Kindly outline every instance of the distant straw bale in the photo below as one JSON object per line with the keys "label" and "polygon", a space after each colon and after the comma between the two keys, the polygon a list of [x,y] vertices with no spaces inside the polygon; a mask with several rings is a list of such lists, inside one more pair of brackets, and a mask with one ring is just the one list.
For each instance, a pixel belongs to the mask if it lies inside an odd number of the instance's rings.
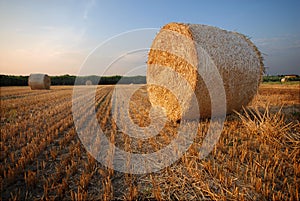
{"label": "distant straw bale", "polygon": [[28,84],[31,88],[32,90],[39,89],[50,89],[51,81],[50,77],[46,74],[30,74],[29,78],[28,79]]}
{"label": "distant straw bale", "polygon": [[92,85],[92,81],[91,80],[87,80],[85,83],[85,85]]}

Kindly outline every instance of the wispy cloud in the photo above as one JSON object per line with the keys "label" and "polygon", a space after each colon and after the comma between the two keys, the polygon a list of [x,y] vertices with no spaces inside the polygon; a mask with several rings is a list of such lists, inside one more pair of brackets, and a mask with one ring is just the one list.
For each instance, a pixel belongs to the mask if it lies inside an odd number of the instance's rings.
{"label": "wispy cloud", "polygon": [[264,55],[264,62],[267,68],[267,73],[272,74],[285,74],[286,72],[300,74],[299,67],[300,59],[299,61],[300,47],[300,35],[285,34],[287,35],[282,35],[275,37],[254,39],[253,41]]}
{"label": "wispy cloud", "polygon": [[300,48],[300,37],[299,35],[295,35],[285,34],[287,35],[283,35],[276,37],[266,38],[262,38],[254,39],[254,43],[261,49],[265,51],[276,52],[280,51],[284,51],[292,49],[296,49]]}
{"label": "wispy cloud", "polygon": [[88,0],[85,6],[83,14],[83,19],[86,20],[88,19],[88,16],[90,11],[95,4],[95,0]]}

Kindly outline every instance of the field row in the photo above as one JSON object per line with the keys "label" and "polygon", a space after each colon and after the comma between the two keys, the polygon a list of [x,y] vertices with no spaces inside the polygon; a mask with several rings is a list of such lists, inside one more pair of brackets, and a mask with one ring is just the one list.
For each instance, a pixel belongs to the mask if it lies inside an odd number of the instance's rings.
{"label": "field row", "polygon": [[[2,199],[43,199],[84,200],[88,199],[99,200],[124,199],[131,200],[138,199],[199,200],[203,199],[216,200],[299,200],[300,168],[300,113],[299,90],[296,86],[270,85],[262,85],[258,94],[247,109],[236,114],[228,115],[218,142],[209,155],[202,160],[200,150],[211,123],[209,119],[189,122],[189,126],[198,126],[196,137],[186,153],[172,164],[154,173],[138,174],[123,173],[107,167],[98,161],[110,161],[117,165],[119,160],[130,164],[131,158],[119,158],[118,150],[133,154],[150,154],[165,148],[178,136],[180,122],[160,122],[161,113],[152,113],[145,86],[139,85],[140,89],[127,99],[133,86],[123,85],[116,89],[112,86],[98,86],[94,97],[90,87],[82,87],[78,96],[73,98],[73,87],[54,87],[50,90],[31,91],[28,87],[1,87],[1,139],[0,174]],[[154,161],[149,168],[160,165],[167,161]],[[149,133],[141,131],[147,127],[152,125]],[[144,164],[132,164],[136,167],[143,169]],[[141,134],[149,134],[148,138],[141,138]],[[157,131],[156,135],[150,136],[152,130]],[[103,136],[98,135],[99,129],[103,132]],[[127,171],[134,167],[129,165]]]}

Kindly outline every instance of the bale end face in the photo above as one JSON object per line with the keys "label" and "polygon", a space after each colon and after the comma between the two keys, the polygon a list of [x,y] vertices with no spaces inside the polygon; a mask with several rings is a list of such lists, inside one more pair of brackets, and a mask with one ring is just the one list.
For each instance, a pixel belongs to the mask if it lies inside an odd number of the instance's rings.
{"label": "bale end face", "polygon": [[49,90],[50,89],[51,81],[50,77],[46,74],[30,74],[29,78],[28,79],[28,84],[32,90],[40,90],[45,89]]}

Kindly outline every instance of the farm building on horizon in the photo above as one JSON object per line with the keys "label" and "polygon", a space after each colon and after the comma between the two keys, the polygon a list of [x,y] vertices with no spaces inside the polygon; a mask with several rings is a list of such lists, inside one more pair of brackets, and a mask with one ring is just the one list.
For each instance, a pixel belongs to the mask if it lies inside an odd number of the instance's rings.
{"label": "farm building on horizon", "polygon": [[296,74],[287,74],[289,75],[284,75],[284,76],[281,80],[281,82],[286,82],[292,80],[290,79],[294,79],[300,77]]}

